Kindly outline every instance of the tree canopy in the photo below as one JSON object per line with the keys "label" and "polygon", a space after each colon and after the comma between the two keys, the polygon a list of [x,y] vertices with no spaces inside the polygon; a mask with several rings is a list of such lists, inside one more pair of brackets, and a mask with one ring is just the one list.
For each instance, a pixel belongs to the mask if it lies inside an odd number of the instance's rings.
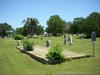
{"label": "tree canopy", "polygon": [[25,36],[29,35],[33,36],[31,35],[37,34],[38,35],[43,34],[44,31],[43,26],[39,25],[38,26],[39,22],[37,18],[27,18],[23,20],[24,26],[19,28],[16,28],[16,34],[20,34]]}
{"label": "tree canopy", "polygon": [[58,32],[59,33],[63,34],[64,32],[65,21],[61,19],[59,15],[54,15],[52,16],[51,16],[47,22],[48,27],[47,28],[47,32],[50,33],[51,33],[55,36],[56,36]]}
{"label": "tree canopy", "polygon": [[[85,18],[81,17],[78,17],[74,18],[73,22],[66,22],[62,19],[61,18],[59,15],[56,15],[50,16],[49,20],[47,21],[47,25],[46,32],[48,33],[52,33],[52,35],[57,36],[57,34],[61,34],[65,33],[65,32],[74,34],[79,33],[84,33],[87,37],[91,37],[91,32],[95,31],[97,36],[100,37],[100,13],[96,12],[92,12],[94,13],[88,14],[90,15]],[[17,28],[16,29],[15,34],[20,34],[25,36],[30,35],[31,35],[31,36],[35,34],[40,35],[44,33],[44,27],[40,25],[39,26],[39,22],[37,18],[27,18],[23,20],[23,25],[24,23],[23,27]],[[0,36],[4,37],[7,36],[11,35],[12,34],[14,29],[11,27],[12,26],[6,23],[0,23]]]}
{"label": "tree canopy", "polygon": [[80,17],[76,18],[75,18],[71,26],[71,33],[84,33],[87,37],[91,37],[91,32],[95,31],[97,36],[100,36],[100,13],[94,12],[92,13],[87,17],[85,18]]}
{"label": "tree canopy", "polygon": [[13,32],[13,28],[11,27],[12,26],[6,23],[0,23],[0,37],[1,35],[4,39],[5,36],[10,36]]}

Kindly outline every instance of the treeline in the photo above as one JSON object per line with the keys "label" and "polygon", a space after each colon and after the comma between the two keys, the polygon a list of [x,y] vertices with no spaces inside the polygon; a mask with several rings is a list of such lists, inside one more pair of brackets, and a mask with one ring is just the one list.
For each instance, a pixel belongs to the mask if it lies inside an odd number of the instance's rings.
{"label": "treeline", "polygon": [[100,13],[95,12],[91,13],[88,17],[84,18],[82,17],[75,18],[71,25],[70,30],[71,28],[70,33],[75,33],[73,34],[79,33],[83,33],[88,37],[92,36],[91,35],[91,32],[95,31],[97,36],[100,37]]}
{"label": "treeline", "polygon": [[40,25],[39,26],[39,22],[37,18],[28,18],[23,20],[24,26],[19,28],[16,28],[15,33],[16,34],[20,34],[24,36],[29,36],[27,35],[33,36],[34,34],[39,35],[43,35],[44,31],[44,27]]}
{"label": "treeline", "polygon": [[100,38],[100,13],[94,12],[92,13],[88,16],[86,18],[80,17],[74,18],[73,22],[66,22],[59,17],[61,16],[57,15],[51,16],[47,22],[48,27],[47,27],[46,31],[49,33],[53,33],[51,34],[56,35],[59,33],[61,34],[65,33],[74,34],[79,34],[77,33],[81,34],[82,33],[86,35],[86,37],[91,37],[91,32],[95,31],[98,38],[99,36]]}
{"label": "treeline", "polygon": [[6,23],[0,23],[0,35],[3,39],[5,36],[10,37],[12,35],[13,35],[14,30],[11,25],[10,25]]}
{"label": "treeline", "polygon": [[15,30],[10,26],[12,25],[8,25],[7,23],[0,23],[0,36],[2,36],[2,37],[16,34],[20,34],[24,36],[29,36],[27,35],[33,36],[34,34],[39,35],[43,35],[45,31],[46,32],[52,34],[53,36],[62,35],[65,33],[73,34],[77,34],[77,33],[81,34],[82,33],[86,35],[86,37],[90,37],[91,36],[91,32],[95,31],[97,36],[100,37],[100,13],[96,12],[91,13],[89,16],[85,17],[87,18],[80,17],[74,18],[73,22],[67,22],[62,19],[61,18],[59,15],[54,15],[49,18],[49,20],[45,23],[47,23],[47,27],[45,30],[43,26],[39,25],[39,22],[37,18],[27,18],[22,21],[24,25],[22,26],[24,27],[16,28],[16,30]]}

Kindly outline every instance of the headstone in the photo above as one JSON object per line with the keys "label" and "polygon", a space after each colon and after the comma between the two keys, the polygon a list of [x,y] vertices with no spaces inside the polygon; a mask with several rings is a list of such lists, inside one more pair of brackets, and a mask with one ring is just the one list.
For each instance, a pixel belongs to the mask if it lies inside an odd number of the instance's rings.
{"label": "headstone", "polygon": [[79,33],[77,33],[76,36],[79,36]]}
{"label": "headstone", "polygon": [[61,36],[61,33],[57,33],[57,36]]}
{"label": "headstone", "polygon": [[36,33],[35,35],[34,33],[33,37],[37,37]]}
{"label": "headstone", "polygon": [[91,33],[91,37],[92,41],[94,41],[95,43],[96,39],[96,33],[94,31]]}
{"label": "headstone", "polygon": [[94,56],[95,45],[96,39],[96,33],[93,31],[91,34],[91,38],[93,42],[93,51],[92,55]]}
{"label": "headstone", "polygon": [[68,41],[70,41],[70,37],[68,37]]}
{"label": "headstone", "polygon": [[20,40],[17,40],[17,46],[20,46]]}
{"label": "headstone", "polygon": [[64,40],[66,38],[66,34],[64,34]]}
{"label": "headstone", "polygon": [[70,45],[73,45],[73,40],[71,34],[69,38],[70,42]]}
{"label": "headstone", "polygon": [[64,34],[64,44],[65,46],[67,41],[66,38],[66,34]]}
{"label": "headstone", "polygon": [[27,46],[24,42],[23,46],[23,50],[26,51],[27,51]]}
{"label": "headstone", "polygon": [[52,41],[48,40],[46,42],[46,47],[50,47],[51,46],[51,42]]}
{"label": "headstone", "polygon": [[67,41],[65,37],[64,42],[64,44],[65,46]]}

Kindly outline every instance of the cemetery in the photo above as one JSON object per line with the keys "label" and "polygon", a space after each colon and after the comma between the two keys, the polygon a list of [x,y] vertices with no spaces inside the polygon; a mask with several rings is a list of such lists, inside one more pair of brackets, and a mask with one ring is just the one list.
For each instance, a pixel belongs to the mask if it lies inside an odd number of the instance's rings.
{"label": "cemetery", "polygon": [[[18,74],[22,73],[26,75],[26,74],[31,73],[40,75],[39,74],[41,73],[42,75],[45,74],[51,74],[56,75],[61,72],[64,71],[69,70],[71,71],[73,66],[73,70],[75,71],[79,71],[90,72],[96,70],[94,69],[99,69],[99,60],[100,52],[99,54],[100,44],[100,38],[98,38],[96,39],[94,55],[93,57],[93,44],[91,40],[92,39],[82,39],[78,38],[81,36],[72,35],[73,41],[74,39],[73,45],[70,45],[70,40],[69,42],[67,38],[66,45],[64,45],[64,38],[63,36],[57,37],[43,37],[42,41],[41,38],[42,37],[35,38],[37,37],[30,38],[27,40],[34,41],[35,45],[33,45],[34,50],[24,51],[22,51],[24,46],[23,47],[24,39],[19,41],[19,40],[17,41],[12,38],[8,38],[2,39],[0,37],[0,53],[3,53],[3,55],[0,54],[2,62],[1,64],[5,63],[5,67],[8,69],[13,69],[10,66],[6,67],[6,65],[10,65],[11,64],[17,64],[12,66],[16,68],[16,65],[21,68],[22,68],[21,72],[18,71],[16,74]],[[46,60],[48,60],[44,58],[46,54],[47,54],[49,49],[59,43],[61,47],[62,47],[64,51],[62,53],[68,58],[68,57],[70,58],[71,56],[71,59],[67,59],[66,60],[61,62],[60,61],[50,62],[50,60],[47,64]],[[46,45],[46,41],[50,39],[51,40],[51,44],[50,47],[47,47]],[[25,71],[27,67],[27,69],[31,70],[25,74],[23,71]],[[90,55],[90,57],[88,56],[84,57],[84,53],[86,55]],[[68,33],[66,38],[70,37]],[[6,62],[10,60],[12,62],[6,63]],[[95,74],[96,74],[100,72],[97,70]],[[83,56],[80,58],[76,58],[78,55],[78,57]],[[7,60],[3,61],[3,60],[7,58]],[[82,67],[83,68],[78,68],[78,67]],[[7,57],[3,56],[6,55]],[[75,56],[75,61],[74,59]],[[61,63],[57,63],[59,62],[60,62]],[[45,73],[42,72],[44,71]],[[23,49],[25,50],[25,48]],[[73,60],[72,58],[73,56]],[[35,69],[35,73],[34,71]],[[39,70],[40,69],[42,70]]]}
{"label": "cemetery", "polygon": [[[19,39],[17,43],[18,43],[17,49],[18,49],[22,52],[27,54],[37,60],[43,63],[48,64],[54,64],[52,63],[56,64],[58,60],[50,60],[46,58],[46,54],[47,54],[50,48],[51,41],[49,40],[46,41],[46,47],[38,46],[36,46],[32,47],[35,48],[31,51],[28,51],[25,46],[25,49],[24,46],[20,46],[19,43]],[[67,50],[63,50],[62,54],[63,53],[65,57],[65,61],[66,59],[67,61],[71,59],[77,59],[91,56],[88,54],[81,54],[74,52],[70,51],[66,49]],[[49,41],[50,41],[50,42],[49,43]],[[59,62],[58,61],[58,63],[59,63]]]}
{"label": "cemetery", "polygon": [[98,0],[75,0],[77,1],[71,0],[0,0],[0,8],[1,12],[0,19],[0,75],[100,75],[100,1]]}

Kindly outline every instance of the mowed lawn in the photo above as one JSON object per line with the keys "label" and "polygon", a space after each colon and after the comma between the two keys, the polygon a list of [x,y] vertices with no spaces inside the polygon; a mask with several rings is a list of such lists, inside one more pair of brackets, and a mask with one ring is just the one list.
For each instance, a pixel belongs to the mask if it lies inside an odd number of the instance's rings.
{"label": "mowed lawn", "polygon": [[[2,39],[0,37],[0,75],[100,75],[100,38],[97,38],[95,49],[95,57],[91,57],[79,59],[74,60],[70,61],[67,61],[60,64],[53,65],[49,65],[43,64],[37,61],[29,56],[25,54],[20,52],[16,47],[14,43],[13,39],[9,38],[8,40],[8,38]],[[75,36],[73,36],[74,40],[74,45],[72,46],[69,45],[69,42],[67,42],[67,45],[63,45],[63,37],[44,37],[42,41],[40,38],[35,38],[29,39],[35,42],[37,44],[35,45],[45,46],[45,43],[47,39],[51,39],[52,45],[53,46],[57,44],[58,42],[62,47],[64,49],[68,49],[68,50],[80,53],[88,54],[92,54],[92,44],[91,39],[84,39],[82,40]]]}

